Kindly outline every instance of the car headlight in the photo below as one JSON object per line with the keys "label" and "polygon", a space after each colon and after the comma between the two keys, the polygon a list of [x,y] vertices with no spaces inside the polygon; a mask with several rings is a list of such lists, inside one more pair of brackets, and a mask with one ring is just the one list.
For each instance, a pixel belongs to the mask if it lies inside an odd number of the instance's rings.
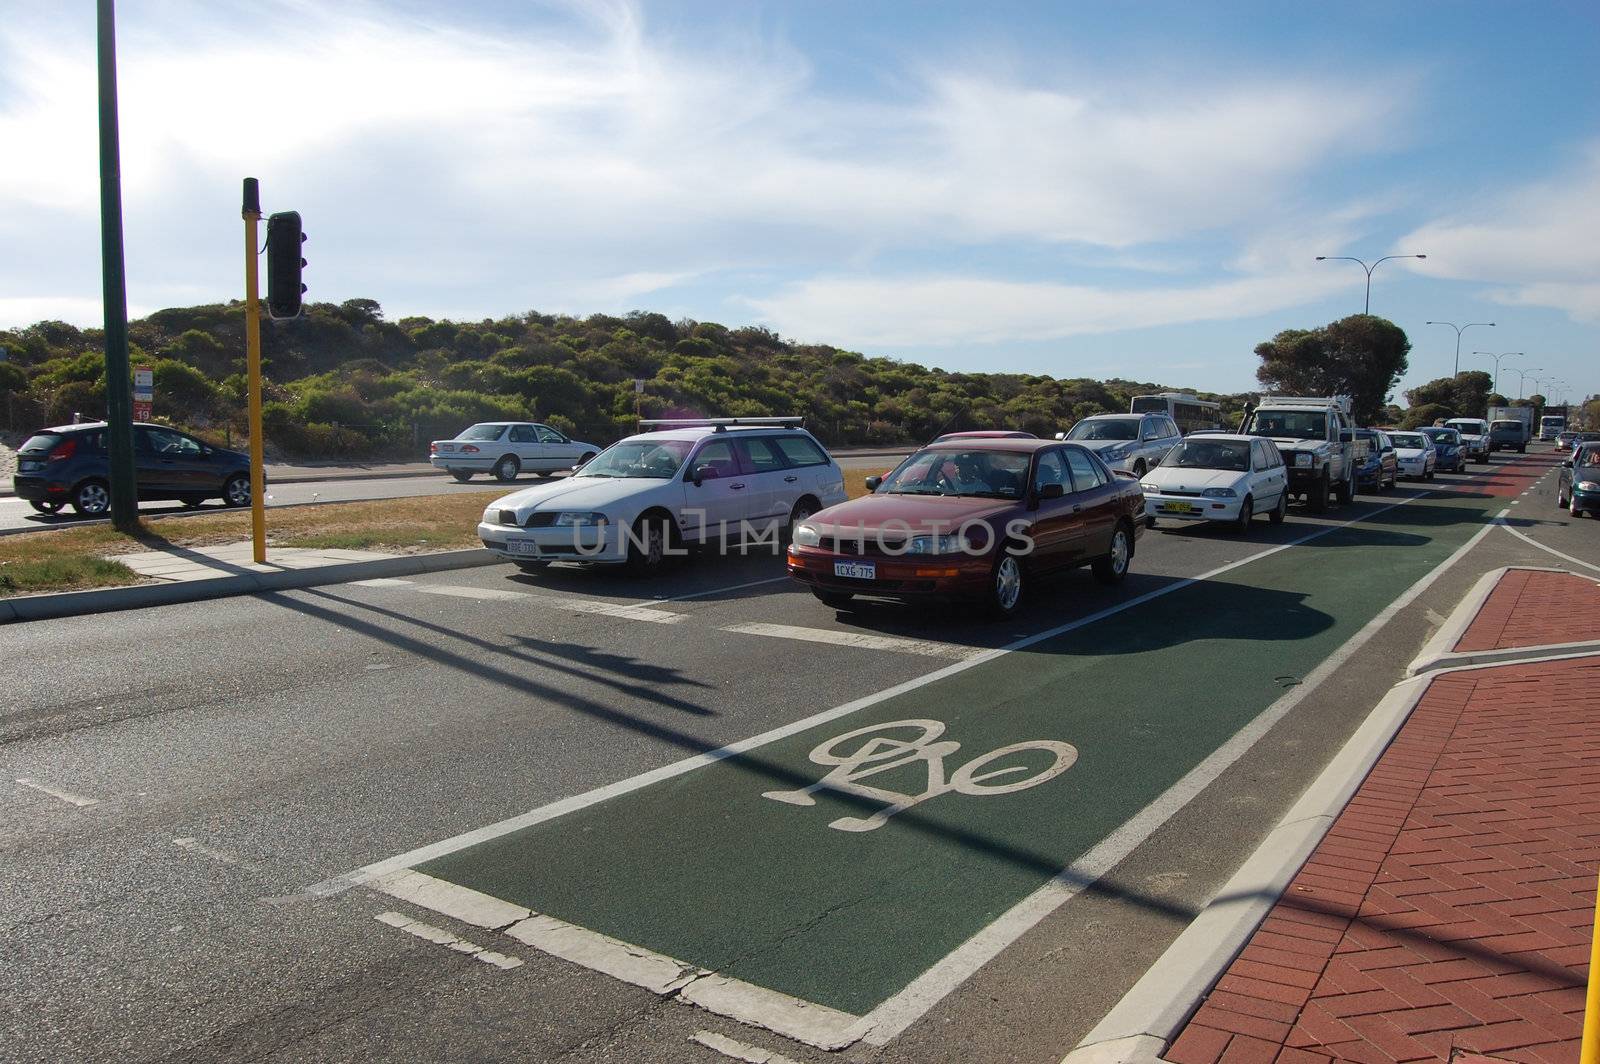
{"label": "car headlight", "polygon": [[563,512],[558,514],[555,523],[556,527],[602,526],[608,523],[608,517],[602,512]]}
{"label": "car headlight", "polygon": [[910,538],[905,552],[909,554],[942,554],[959,553],[964,549],[961,535],[917,535]]}
{"label": "car headlight", "polygon": [[1588,480],[1578,482],[1577,489],[1588,492],[1595,492],[1600,491],[1600,482]]}
{"label": "car headlight", "polygon": [[1140,484],[1142,492],[1149,494],[1155,494],[1160,492],[1160,486],[1154,483],[1147,483],[1149,482]]}
{"label": "car headlight", "polygon": [[808,524],[800,524],[794,530],[792,540],[794,544],[802,546],[819,546],[821,539],[821,534],[817,528]]}
{"label": "car headlight", "polygon": [[491,524],[498,523],[499,506],[491,505],[485,509],[480,519],[480,523]]}
{"label": "car headlight", "polygon": [[1298,467],[1310,467],[1313,463],[1313,455],[1306,453],[1300,453],[1295,456],[1295,465]]}
{"label": "car headlight", "polygon": [[1233,498],[1237,496],[1237,492],[1232,488],[1206,488],[1203,493],[1206,497],[1217,498]]}
{"label": "car headlight", "polygon": [[1131,449],[1128,445],[1119,445],[1102,449],[1100,452],[1102,459],[1110,461],[1115,461],[1123,459],[1130,453]]}

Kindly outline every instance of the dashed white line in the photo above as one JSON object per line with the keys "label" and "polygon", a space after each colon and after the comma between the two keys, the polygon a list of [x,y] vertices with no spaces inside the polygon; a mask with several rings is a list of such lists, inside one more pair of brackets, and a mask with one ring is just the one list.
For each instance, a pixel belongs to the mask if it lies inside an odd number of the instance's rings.
{"label": "dashed white line", "polygon": [[450,932],[391,911],[377,914],[375,918],[382,923],[432,943],[441,945],[502,970],[508,970],[524,965],[524,960],[495,952],[462,939]]}
{"label": "dashed white line", "polygon": [[751,622],[721,627],[721,631],[837,645],[872,650],[879,650],[959,660],[964,660],[986,652],[985,648],[977,648],[933,641],[881,636],[858,632],[821,629],[770,623]]}
{"label": "dashed white line", "polygon": [[582,598],[563,598],[495,588],[481,588],[451,585],[414,586],[419,593],[476,600],[522,601],[534,606],[654,623],[681,623],[687,615],[625,603],[614,603]]}
{"label": "dashed white line", "polygon": [[791,578],[787,576],[782,576],[746,582],[730,586],[677,596],[659,598],[653,601],[662,602],[679,602],[699,599],[774,583],[790,582]]}
{"label": "dashed white line", "polygon": [[99,799],[90,798],[54,788],[27,778],[18,778],[14,781],[21,785],[41,792],[77,807],[84,808],[99,804]]}
{"label": "dashed white line", "polygon": [[690,1037],[690,1041],[703,1046],[732,1059],[752,1064],[799,1064],[790,1057],[768,1050],[711,1031],[701,1030]]}

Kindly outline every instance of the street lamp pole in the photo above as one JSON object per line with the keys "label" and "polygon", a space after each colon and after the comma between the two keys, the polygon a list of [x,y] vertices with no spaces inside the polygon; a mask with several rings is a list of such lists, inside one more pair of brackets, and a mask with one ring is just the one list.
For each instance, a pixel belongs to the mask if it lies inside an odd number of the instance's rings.
{"label": "street lamp pole", "polygon": [[1323,261],[1334,260],[1355,262],[1362,266],[1366,274],[1366,295],[1363,314],[1370,315],[1370,298],[1371,276],[1376,266],[1391,259],[1408,258],[1425,259],[1427,254],[1404,254],[1385,256],[1380,258],[1369,265],[1362,259],[1346,256],[1316,256],[1316,261]]}
{"label": "street lamp pole", "polygon": [[[1522,400],[1526,376],[1541,371],[1541,367],[1536,367],[1520,368],[1514,366],[1506,368],[1510,372],[1516,372],[1519,376],[1519,384],[1518,399]],[[1533,378],[1537,381],[1537,377]]]}
{"label": "street lamp pole", "polygon": [[1499,394],[1498,383],[1498,375],[1500,371],[1500,360],[1505,357],[1524,356],[1525,352],[1508,352],[1497,354],[1489,352],[1479,351],[1474,351],[1473,355],[1481,355],[1493,358],[1496,366],[1493,390],[1495,394]]}
{"label": "street lamp pole", "polygon": [[1461,334],[1468,328],[1479,326],[1495,327],[1496,323],[1469,323],[1462,325],[1458,325],[1452,322],[1431,320],[1424,323],[1428,325],[1445,325],[1454,329],[1456,333],[1455,363],[1453,377],[1459,375],[1459,357]]}

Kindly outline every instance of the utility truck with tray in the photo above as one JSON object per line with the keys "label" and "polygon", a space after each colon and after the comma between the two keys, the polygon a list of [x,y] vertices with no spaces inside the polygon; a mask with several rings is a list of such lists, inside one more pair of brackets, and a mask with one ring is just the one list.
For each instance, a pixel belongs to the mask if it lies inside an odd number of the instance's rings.
{"label": "utility truck with tray", "polygon": [[1349,397],[1266,396],[1246,416],[1241,433],[1270,438],[1282,454],[1288,470],[1290,494],[1303,498],[1314,513],[1327,510],[1330,496],[1336,496],[1341,503],[1349,503],[1356,493],[1356,472],[1368,446],[1356,438]]}

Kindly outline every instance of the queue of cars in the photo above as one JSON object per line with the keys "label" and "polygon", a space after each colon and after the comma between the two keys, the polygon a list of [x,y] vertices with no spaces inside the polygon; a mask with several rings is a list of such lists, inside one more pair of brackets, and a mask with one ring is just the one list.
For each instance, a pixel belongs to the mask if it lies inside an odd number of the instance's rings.
{"label": "queue of cars", "polygon": [[1096,415],[1047,441],[1013,429],[942,434],[881,477],[867,477],[868,496],[848,501],[841,468],[798,418],[740,418],[645,422],[646,430],[603,449],[561,481],[530,486],[487,506],[477,529],[485,546],[530,572],[556,561],[622,565],[647,573],[692,544],[773,544],[787,535],[787,574],[826,604],[842,609],[858,596],[899,600],[956,599],[975,601],[998,617],[1015,613],[1037,580],[1053,571],[1088,565],[1102,582],[1125,578],[1141,534],[1163,522],[1222,524],[1243,533],[1258,515],[1278,524],[1297,494],[1316,511],[1364,486],[1386,491],[1402,477],[1430,480],[1439,468],[1462,468],[1467,451],[1456,429],[1441,427],[1405,432],[1355,428],[1344,399],[1284,397],[1264,401],[1236,432],[1206,429],[1182,435],[1168,415]]}

